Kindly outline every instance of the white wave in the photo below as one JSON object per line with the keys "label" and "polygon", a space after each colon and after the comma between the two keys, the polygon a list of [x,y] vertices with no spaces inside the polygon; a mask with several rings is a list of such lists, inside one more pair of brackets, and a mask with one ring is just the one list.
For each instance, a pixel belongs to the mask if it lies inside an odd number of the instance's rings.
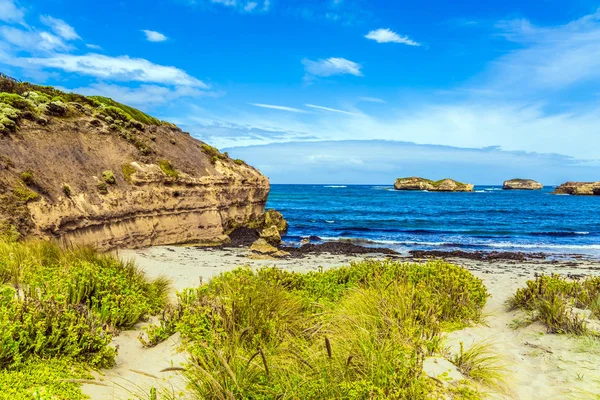
{"label": "white wave", "polygon": [[328,186],[323,186],[326,188],[345,188],[348,186],[338,185],[332,185]]}
{"label": "white wave", "polygon": [[492,243],[486,244],[486,246],[496,248],[513,248],[536,249],[565,249],[588,250],[600,250],[600,245],[593,244],[589,245],[555,245],[539,243],[540,244],[522,244],[507,242],[501,242],[497,243]]}
{"label": "white wave", "polygon": [[574,234],[581,235],[589,235],[590,233],[591,232],[582,231],[580,232],[574,232]]}
{"label": "white wave", "polygon": [[333,220],[327,220],[324,222],[331,224],[335,223],[335,221]]}

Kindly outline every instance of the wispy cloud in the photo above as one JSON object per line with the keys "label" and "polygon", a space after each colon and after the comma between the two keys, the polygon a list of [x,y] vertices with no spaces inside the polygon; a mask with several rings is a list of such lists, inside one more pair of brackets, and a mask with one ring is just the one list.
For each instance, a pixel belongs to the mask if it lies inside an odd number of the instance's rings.
{"label": "wispy cloud", "polygon": [[11,23],[24,23],[25,10],[17,5],[16,1],[10,0],[0,0],[0,21]]}
{"label": "wispy cloud", "polygon": [[15,50],[33,52],[45,52],[66,51],[72,49],[72,46],[68,44],[60,37],[48,32],[32,30],[27,30],[11,26],[0,26],[0,40],[1,40]]}
{"label": "wispy cloud", "polygon": [[98,45],[86,43],[86,47],[94,50],[102,50],[102,47]]}
{"label": "wispy cloud", "polygon": [[188,86],[182,86],[168,87],[157,85],[148,84],[137,87],[128,87],[114,84],[96,83],[86,87],[71,88],[69,91],[86,95],[96,95],[108,97],[116,100],[122,103],[143,108],[150,108],[180,99],[188,99],[204,97],[219,97],[223,93],[203,90]]}
{"label": "wispy cloud", "polygon": [[10,65],[24,67],[36,67],[59,70],[118,81],[131,81],[177,85],[184,85],[204,89],[210,88],[207,84],[189,75],[182,70],[175,67],[155,64],[145,59],[133,58],[128,56],[112,57],[93,53],[84,55],[62,54],[56,54],[46,57],[28,57],[0,60]]}
{"label": "wispy cloud", "polygon": [[152,42],[163,42],[167,40],[168,40],[167,36],[159,32],[150,30],[142,30],[146,36],[146,40]]}
{"label": "wispy cloud", "polygon": [[257,107],[271,109],[275,110],[291,112],[296,113],[306,113],[306,111],[296,108],[284,106],[267,104],[257,103],[249,103],[252,105]]}
{"label": "wispy cloud", "polygon": [[389,29],[378,29],[369,32],[365,37],[366,38],[375,41],[379,43],[397,43],[404,44],[410,46],[421,46],[421,43],[415,41],[411,39],[407,36],[402,36],[393,31]]}
{"label": "wispy cloud", "polygon": [[317,109],[330,112],[339,113],[348,115],[352,115],[354,116],[359,114],[355,113],[338,109],[327,107],[311,104],[305,104],[305,106],[310,108]]}
{"label": "wispy cloud", "polygon": [[356,76],[362,76],[362,71],[361,73],[362,66],[359,64],[344,58],[330,58],[326,59],[322,59],[315,61],[304,59],[303,63],[305,67],[306,74],[309,76],[321,77],[325,77],[348,74]]}
{"label": "wispy cloud", "polygon": [[384,104],[386,103],[386,101],[382,99],[373,97],[360,97],[359,100],[365,102],[377,103]]}
{"label": "wispy cloud", "polygon": [[210,5],[217,5],[230,8],[236,10],[240,12],[248,13],[265,12],[269,11],[271,6],[270,0],[188,0],[187,4],[194,6],[197,5],[209,6]]}
{"label": "wispy cloud", "polygon": [[63,39],[68,41],[80,39],[80,36],[76,33],[75,29],[64,21],[59,19],[54,18],[50,16],[43,15],[40,17],[40,21],[47,26],[57,35]]}

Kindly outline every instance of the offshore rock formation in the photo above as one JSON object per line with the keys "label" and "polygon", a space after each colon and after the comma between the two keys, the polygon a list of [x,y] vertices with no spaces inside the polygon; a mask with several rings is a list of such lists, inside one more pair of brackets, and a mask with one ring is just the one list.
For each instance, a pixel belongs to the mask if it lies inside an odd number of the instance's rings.
{"label": "offshore rock formation", "polygon": [[124,247],[139,247],[164,244],[198,243],[215,244],[228,241],[226,234],[239,227],[255,225],[264,221],[264,209],[270,188],[267,178],[241,160],[232,160],[225,154],[191,137],[172,124],[159,121],[139,111],[105,98],[66,94],[54,89],[21,83],[0,75],[0,233],[62,239],[68,243],[92,244],[103,250]]}
{"label": "offshore rock formation", "polygon": [[539,190],[543,189],[543,185],[535,180],[527,179],[513,179],[503,182],[503,190]]}
{"label": "offshore rock formation", "polygon": [[423,190],[439,192],[472,192],[474,185],[460,182],[448,178],[437,181],[433,181],[428,179],[417,177],[411,177],[407,178],[399,178],[395,181],[394,188],[397,190]]}
{"label": "offshore rock formation", "polygon": [[559,186],[554,190],[553,194],[558,194],[581,195],[600,195],[600,181],[596,182],[573,182],[569,181]]}

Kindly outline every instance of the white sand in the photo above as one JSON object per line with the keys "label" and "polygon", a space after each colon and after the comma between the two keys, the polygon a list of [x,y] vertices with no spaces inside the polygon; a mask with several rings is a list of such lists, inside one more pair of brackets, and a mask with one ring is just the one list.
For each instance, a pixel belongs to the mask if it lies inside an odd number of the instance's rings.
{"label": "white sand", "polygon": [[[496,353],[502,355],[507,364],[507,381],[510,392],[502,394],[491,394],[491,398],[510,399],[600,399],[600,344],[565,335],[550,335],[538,324],[513,330],[514,321],[523,320],[523,315],[518,312],[508,312],[503,304],[507,298],[537,273],[553,273],[585,275],[599,274],[600,263],[580,261],[571,265],[567,263],[480,262],[469,260],[453,260],[458,264],[466,267],[483,280],[491,295],[484,310],[486,316],[484,324],[451,333],[446,339],[451,353],[457,353],[461,341],[467,349],[471,344],[483,341],[488,342]],[[162,275],[171,278],[175,291],[196,286],[225,271],[232,270],[241,265],[248,265],[254,268],[271,265],[288,270],[301,272],[344,265],[364,257],[335,256],[326,254],[291,260],[262,261],[247,259],[245,250],[205,250],[188,247],[167,246],[138,250],[120,251],[119,255],[126,259],[132,259],[152,277]],[[152,349],[143,349],[137,338],[138,330],[123,333],[114,340],[119,347],[116,367],[104,372],[101,383],[107,386],[83,385],[84,392],[94,399],[114,399],[147,398],[151,387],[165,387],[174,393],[182,393],[185,386],[177,373],[159,372],[166,368],[181,365],[185,360],[185,355],[178,353],[178,336]]]}

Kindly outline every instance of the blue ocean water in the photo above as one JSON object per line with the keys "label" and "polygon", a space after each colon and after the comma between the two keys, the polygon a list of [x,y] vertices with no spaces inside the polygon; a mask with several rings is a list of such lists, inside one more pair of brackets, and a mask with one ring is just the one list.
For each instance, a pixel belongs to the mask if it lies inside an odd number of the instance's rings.
{"label": "blue ocean water", "polygon": [[559,254],[578,254],[600,258],[600,197],[552,195],[552,186],[539,191],[504,191],[499,187],[478,185],[473,193],[444,193],[395,191],[392,186],[344,185],[273,185],[267,206],[282,212],[291,225],[285,241],[291,244],[299,243],[302,237],[315,235],[325,240],[352,240],[365,245],[389,247],[404,253],[410,250],[464,250],[541,252]]}

